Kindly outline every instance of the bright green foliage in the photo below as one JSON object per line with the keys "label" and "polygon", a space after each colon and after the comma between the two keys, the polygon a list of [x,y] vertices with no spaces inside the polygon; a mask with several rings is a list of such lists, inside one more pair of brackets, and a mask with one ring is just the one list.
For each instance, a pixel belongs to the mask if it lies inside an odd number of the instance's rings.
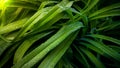
{"label": "bright green foliage", "polygon": [[118,1],[110,0],[7,0],[0,0],[0,68],[81,68],[110,68],[108,67],[116,68],[120,68],[120,30],[120,20],[117,18],[120,17],[120,4],[119,0]]}

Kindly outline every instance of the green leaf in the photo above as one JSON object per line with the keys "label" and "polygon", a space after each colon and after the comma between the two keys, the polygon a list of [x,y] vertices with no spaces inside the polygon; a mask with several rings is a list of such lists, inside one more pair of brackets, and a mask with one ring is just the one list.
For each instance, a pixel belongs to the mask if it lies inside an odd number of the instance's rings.
{"label": "green leaf", "polygon": [[42,2],[38,10],[42,9],[43,8],[47,5],[55,3],[59,3],[56,1],[45,1],[43,2]]}
{"label": "green leaf", "polygon": [[[78,47],[74,45],[75,48],[79,54],[80,55],[75,54],[75,56],[78,60],[80,62],[87,68],[90,68],[90,66],[85,56]],[[80,59],[80,57],[81,57],[81,58]]]}
{"label": "green leaf", "polygon": [[90,39],[84,38],[85,39],[81,39],[83,40],[90,43],[102,51],[109,56],[113,58],[118,61],[120,61],[120,56],[119,58],[120,54],[119,53],[109,47],[104,44],[97,41],[95,41]]}
{"label": "green leaf", "polygon": [[89,14],[89,18],[91,18],[102,13],[110,11],[113,9],[119,8],[120,7],[120,3],[115,3],[117,4],[113,4],[109,6],[103,8],[95,12],[90,15]]}
{"label": "green leaf", "polygon": [[70,45],[78,33],[77,31],[77,33],[73,33],[61,43],[53,50],[46,56],[48,57],[45,57],[45,58],[42,62],[38,67],[39,68],[43,67],[41,68],[47,68],[45,67],[50,68],[54,68],[57,63],[64,54],[66,51],[70,46]]}
{"label": "green leaf", "polygon": [[98,19],[110,16],[120,16],[120,10],[118,9],[114,10],[113,10],[106,12],[102,13],[91,18],[89,19],[92,20]]}
{"label": "green leaf", "polygon": [[[34,25],[32,30],[31,33],[28,34],[33,34],[38,33],[44,31],[48,29],[48,30],[54,28],[54,26],[52,26],[55,22],[59,21],[64,15],[64,13],[61,13],[59,14],[53,18],[53,19],[48,22],[50,23],[47,23],[40,27],[38,26],[40,25]],[[36,29],[36,27],[39,27],[39,28]],[[58,27],[57,26],[57,28],[58,28]],[[39,30],[38,31],[38,29],[39,29]]]}
{"label": "green leaf", "polygon": [[[36,24],[40,26],[35,28],[36,29],[38,29],[39,28],[48,22],[53,18],[59,14],[60,13],[61,13],[68,8],[71,7],[71,6],[73,2],[69,2],[64,4],[64,2],[60,2],[62,3],[55,5],[56,6],[52,7],[52,9],[48,8],[51,10],[48,11],[48,9],[46,10],[47,9],[42,9],[37,12],[36,14],[31,17],[29,21],[27,21],[27,22],[24,26],[20,31],[20,32],[15,40],[23,36],[28,30],[32,28],[34,24]],[[36,19],[35,20],[35,18],[36,18]],[[39,24],[39,22],[40,22],[40,23]]]}
{"label": "green leaf", "polygon": [[[14,57],[14,61],[13,62],[14,64],[20,61],[23,57],[23,56],[28,49],[29,47],[30,49],[30,47],[34,42],[38,40],[51,33],[53,31],[50,32],[42,33],[34,36],[30,38],[25,40],[19,47],[16,51]],[[21,52],[21,50],[22,50],[22,51]]]}
{"label": "green leaf", "polygon": [[111,48],[120,53],[120,47],[118,46],[113,45],[109,45]]}
{"label": "green leaf", "polygon": [[[35,23],[39,21],[39,19],[40,19],[47,13],[45,12],[51,8],[44,8],[46,9],[42,9],[38,11],[25,23],[22,28],[19,32],[16,38],[14,39],[16,40],[25,34],[25,32],[27,32],[30,28],[31,30],[31,28]],[[45,13],[42,13],[43,12]],[[35,21],[34,22],[34,20],[35,20]]]}
{"label": "green leaf", "polygon": [[17,7],[30,9],[35,10],[39,9],[37,7],[37,5],[36,5],[33,3],[32,3],[25,1],[11,1],[10,4],[7,4],[6,2],[7,7]]}
{"label": "green leaf", "polygon": [[102,55],[104,55],[104,52],[102,51],[98,48],[89,43],[81,42],[79,44],[83,45],[88,48]]}
{"label": "green leaf", "polygon": [[0,21],[0,27],[3,27],[4,26],[6,21],[6,17],[5,13],[6,11],[6,7],[4,7],[1,12],[0,15],[0,19],[1,23]]}
{"label": "green leaf", "polygon": [[92,62],[95,64],[96,68],[105,68],[101,61],[97,59],[94,55],[95,54],[93,54],[88,50],[86,48],[80,47],[80,48],[86,55],[91,61]]}
{"label": "green leaf", "polygon": [[3,34],[8,33],[21,28],[26,21],[27,21],[28,17],[27,18],[21,19],[12,23],[9,24],[0,28],[0,34]]}
{"label": "green leaf", "polygon": [[6,49],[10,46],[10,42],[6,42],[6,41],[0,39],[0,57]]}
{"label": "green leaf", "polygon": [[107,36],[98,34],[90,34],[92,35],[88,35],[90,36],[98,38],[105,40],[110,41],[119,45],[120,45],[120,40]]}
{"label": "green leaf", "polygon": [[[12,57],[14,53],[16,48],[18,47],[20,43],[15,43],[17,44],[12,43],[8,45],[10,46],[14,46],[9,48],[8,48],[6,52],[1,56],[2,58],[1,60],[0,58],[0,68],[2,68],[3,67],[5,63],[7,63],[8,60]],[[3,57],[3,56],[4,56],[5,57]]]}
{"label": "green leaf", "polygon": [[97,29],[97,31],[104,31],[102,30],[106,31],[114,29],[119,28],[120,22],[120,21],[113,21],[112,23],[104,26]]}
{"label": "green leaf", "polygon": [[99,1],[100,0],[88,0],[88,2],[84,9],[85,10],[80,11],[83,13],[81,14],[85,14],[91,10]]}
{"label": "green leaf", "polygon": [[44,43],[39,46],[31,52],[16,64],[12,67],[14,68],[18,68],[19,67],[20,68],[22,66],[23,68],[26,67],[24,68],[28,67],[26,68],[31,67],[32,67],[32,66],[43,58],[47,53],[53,49],[58,45],[67,37],[72,33],[81,28],[82,27],[83,27],[82,23],[80,22],[73,22],[69,24],[64,26],[54,35]]}

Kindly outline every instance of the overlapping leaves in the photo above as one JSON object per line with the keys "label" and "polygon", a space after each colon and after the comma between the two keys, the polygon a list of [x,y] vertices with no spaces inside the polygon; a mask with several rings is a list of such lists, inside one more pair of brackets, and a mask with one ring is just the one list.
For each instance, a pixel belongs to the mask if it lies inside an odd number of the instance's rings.
{"label": "overlapping leaves", "polygon": [[[120,16],[120,3],[113,4],[109,6],[102,8],[100,7],[100,3],[102,3],[98,0],[80,0],[82,1],[76,0],[71,1],[67,0],[59,0],[55,1],[51,0],[21,0],[15,1],[11,0],[10,2],[6,2],[4,8],[0,9],[0,67],[6,68],[8,62],[9,63],[10,63],[9,67],[16,68],[29,68],[33,67],[44,68],[55,68],[53,67],[60,68],[77,68],[81,67],[90,68],[104,68],[108,66],[115,67],[113,68],[118,67],[120,66],[116,65],[120,63],[120,50],[119,44],[120,46],[120,42],[119,38],[117,39],[112,36],[113,37],[108,36],[105,32],[109,33],[110,30],[114,31],[115,29],[119,29],[120,21],[118,20],[114,20],[115,15],[116,16]],[[108,62],[107,62],[103,62],[106,61],[102,59],[107,59]],[[114,62],[114,66],[110,65]],[[119,32],[118,34],[114,34],[118,36],[119,36]],[[111,62],[110,64],[107,63]]]}

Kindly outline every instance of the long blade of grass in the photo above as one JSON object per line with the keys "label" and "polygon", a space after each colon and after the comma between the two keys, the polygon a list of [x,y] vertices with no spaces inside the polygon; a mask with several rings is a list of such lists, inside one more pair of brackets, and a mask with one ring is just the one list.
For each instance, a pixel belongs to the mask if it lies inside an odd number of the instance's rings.
{"label": "long blade of grass", "polygon": [[89,43],[81,42],[79,43],[90,49],[102,55],[104,55],[104,52],[99,49],[91,44]]}
{"label": "long blade of grass", "polygon": [[83,0],[82,1],[85,5],[83,9],[81,10],[84,10],[88,8],[92,0],[86,0],[88,1]]}
{"label": "long blade of grass", "polygon": [[6,7],[4,7],[1,12],[0,14],[0,18],[1,22],[0,23],[0,27],[3,27],[5,25],[6,19],[6,14],[5,16],[6,12],[5,14],[6,10]]}
{"label": "long blade of grass", "polygon": [[[85,56],[79,49],[77,46],[74,45],[75,49],[77,50],[78,53],[79,53],[79,55],[75,55],[75,57],[78,59],[79,62],[81,62],[83,64],[83,66],[85,66],[86,68],[90,68],[90,66]],[[79,57],[79,56],[81,56]],[[82,57],[80,58],[80,57]]]}
{"label": "long blade of grass", "polygon": [[99,1],[100,0],[89,0],[88,4],[86,6],[87,8],[81,12],[83,13],[81,14],[84,14],[90,11]]}
{"label": "long blade of grass", "polygon": [[19,47],[16,51],[14,57],[14,61],[13,62],[14,64],[20,61],[25,53],[32,44],[39,39],[43,38],[45,36],[51,33],[52,32],[45,32],[47,33],[42,33],[34,36],[30,38],[25,40]]}
{"label": "long blade of grass", "polygon": [[0,39],[0,57],[6,49],[10,46],[10,42],[7,42]]}
{"label": "long blade of grass", "polygon": [[0,34],[3,34],[11,32],[18,29],[22,27],[24,23],[28,20],[28,16],[27,18],[22,19],[9,24],[5,26],[0,28]]}
{"label": "long blade of grass", "polygon": [[[8,40],[6,41],[5,41],[1,39],[0,40],[0,56],[4,53],[6,49],[12,46],[12,43],[11,43],[15,36],[16,36],[16,32],[12,32],[14,33],[11,33],[7,35],[4,36],[5,40]],[[1,57],[1,59],[2,59],[2,58]]]}
{"label": "long blade of grass", "polygon": [[76,36],[77,34],[76,32],[75,34],[73,33],[61,43],[53,50],[46,56],[48,57],[45,57],[45,58],[42,62],[38,67],[39,68],[43,67],[41,68],[47,68],[45,67],[50,68],[54,68],[57,63],[66,51],[70,46],[70,45]]}
{"label": "long blade of grass", "polygon": [[92,20],[98,19],[110,16],[120,16],[120,10],[118,9],[114,10],[113,10],[103,13],[102,13],[91,18],[89,19]]}
{"label": "long blade of grass", "polygon": [[107,36],[98,34],[91,34],[90,36],[102,39],[109,41],[110,41],[119,45],[120,45],[120,40]]}
{"label": "long blade of grass", "polygon": [[0,34],[0,39],[1,39],[6,42],[10,42],[10,41],[6,39],[6,38],[1,35]]}
{"label": "long blade of grass", "polygon": [[73,2],[69,2],[65,4],[64,5],[64,1],[59,4],[58,5],[59,7],[54,13],[52,12],[53,13],[48,16],[47,14],[44,18],[43,16],[43,20],[45,17],[45,20],[41,21],[42,22],[38,24],[39,26],[40,27],[36,27],[35,30],[42,26],[51,20],[59,14],[66,10],[72,6]]}
{"label": "long blade of grass", "polygon": [[12,67],[15,68],[19,68],[17,67],[21,68],[19,67],[23,66],[23,68],[26,67],[24,68],[29,67],[31,67],[36,63],[42,59],[49,51],[53,49],[60,43],[69,35],[73,32],[79,29],[83,26],[81,22],[74,22],[68,25],[63,26],[59,31],[44,43],[42,44],[31,52],[26,56],[19,62]]}
{"label": "long blade of grass", "polygon": [[[24,35],[26,31],[27,32],[36,22],[33,22],[34,20],[36,20],[36,18],[39,16],[39,19],[41,19],[41,17],[40,16],[44,17],[42,15],[45,15],[46,11],[49,10],[50,8],[46,8],[38,11],[23,25],[23,28],[19,31],[19,33],[15,39],[15,40],[17,39],[23,35]],[[43,14],[40,13],[45,12]],[[28,26],[30,26],[28,27]],[[38,19],[37,19],[38,20]],[[32,22],[33,22],[33,23]]]}
{"label": "long blade of grass", "polygon": [[102,13],[105,12],[109,11],[113,9],[118,8],[120,7],[120,3],[116,3],[118,4],[114,4],[103,8],[95,12],[90,15],[89,14],[89,18],[93,17]]}
{"label": "long blade of grass", "polygon": [[109,47],[104,44],[90,39],[84,38],[85,39],[81,39],[83,40],[90,43],[96,47],[98,48],[109,56],[113,58],[118,61],[120,61],[120,56],[119,58],[120,54],[119,53]]}
{"label": "long blade of grass", "polygon": [[8,23],[10,23],[14,21],[18,16],[20,13],[21,11],[22,13],[22,8],[18,8],[15,12],[13,12],[12,16],[13,16]]}
{"label": "long blade of grass", "polygon": [[[67,33],[63,33],[62,36],[59,37],[58,39],[56,39],[57,40],[47,46],[46,48],[41,51],[38,55],[37,55],[27,63],[25,65],[23,65],[23,68],[30,67],[43,58],[49,51],[56,47],[58,44],[61,43],[68,35],[71,34],[71,31],[74,32],[74,30],[79,29],[82,26],[78,25],[78,23],[76,22],[76,27],[74,22],[74,28],[73,25],[71,23],[72,27],[71,26],[69,27],[70,29],[67,29],[68,27],[63,30],[66,31]],[[70,33],[69,33],[69,30],[70,30]],[[71,29],[71,30],[70,30]]]}
{"label": "long blade of grass", "polygon": [[[60,20],[64,15],[64,13],[61,13],[59,14],[53,18],[53,19],[48,22],[50,23],[47,23],[40,27],[36,29],[36,26],[37,27],[40,25],[34,25],[33,29],[34,27],[35,29],[34,29],[28,34],[32,34],[44,31],[45,30],[52,28],[51,26],[56,22]],[[39,29],[39,30],[38,31],[38,29]]]}
{"label": "long blade of grass", "polygon": [[41,0],[35,0],[37,1],[33,0],[24,0],[23,2],[31,3],[37,6],[39,6],[41,4]]}
{"label": "long blade of grass", "polygon": [[[52,18],[54,18],[57,14],[61,13],[63,11],[66,9],[72,6],[71,6],[73,2],[70,2],[66,4],[66,3],[64,4],[64,2],[61,2],[60,4],[55,5],[54,7],[52,7],[52,9],[49,10],[49,11],[45,9],[43,10],[41,9],[41,11],[38,11],[25,25],[24,28],[20,30],[20,34],[19,33],[16,39],[19,38],[25,34],[25,32],[27,32],[29,29],[31,29],[35,23],[36,24],[37,22],[41,22],[41,23],[38,23],[38,25],[40,26],[35,28],[36,29],[44,25],[44,24],[46,24],[47,22],[50,21]],[[40,14],[39,16],[38,14]],[[64,8],[65,5],[65,8]],[[43,12],[43,13],[42,12]],[[42,13],[42,14],[41,13]],[[36,18],[36,19],[35,19]]]}
{"label": "long blade of grass", "polygon": [[120,53],[120,47],[119,46],[109,45],[111,48]]}
{"label": "long blade of grass", "polygon": [[[11,1],[10,4],[7,5],[7,7],[19,7],[28,9],[37,10],[38,8],[38,6],[33,3],[32,3],[25,1]],[[6,2],[6,4],[7,4],[7,3]]]}
{"label": "long blade of grass", "polygon": [[113,29],[115,29],[119,27],[120,25],[120,21],[113,21],[111,24],[98,28],[97,31],[104,31],[102,30],[107,31]]}
{"label": "long blade of grass", "polygon": [[43,8],[47,5],[55,3],[59,3],[56,1],[45,1],[43,2],[42,2],[38,10],[42,9]]}
{"label": "long blade of grass", "polygon": [[105,68],[101,61],[97,59],[94,55],[95,54],[93,54],[88,50],[86,48],[80,47],[80,48],[86,55],[91,61],[92,62],[95,64],[96,68]]}
{"label": "long blade of grass", "polygon": [[[26,25],[25,28],[23,28],[20,32],[22,36],[27,30],[28,30],[36,23],[42,19],[42,21],[48,17],[55,11],[59,8],[57,5],[55,6],[51,9],[52,8],[41,9],[41,11],[39,11],[29,20],[31,21],[26,22],[28,23],[24,25]],[[42,13],[42,14],[41,15],[41,13]],[[36,19],[35,20],[35,18],[36,18]],[[32,21],[33,21],[33,22],[32,23]],[[30,25],[30,23],[31,23],[31,24]],[[27,27],[28,26],[30,27]]]}
{"label": "long blade of grass", "polygon": [[5,53],[3,54],[2,55],[0,61],[0,68],[2,68],[3,67],[5,63],[7,63],[8,60],[12,57],[14,53],[16,48],[18,47],[20,43],[15,44],[13,43],[14,44],[9,44],[10,46],[15,45],[12,47],[7,49]]}

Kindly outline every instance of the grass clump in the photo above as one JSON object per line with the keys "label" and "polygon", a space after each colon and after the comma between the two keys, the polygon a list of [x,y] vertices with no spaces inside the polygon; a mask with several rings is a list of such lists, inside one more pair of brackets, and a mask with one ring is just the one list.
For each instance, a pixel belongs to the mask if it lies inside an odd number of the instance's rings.
{"label": "grass clump", "polygon": [[[120,15],[120,2],[116,0],[117,1],[114,1],[110,0],[108,4],[105,4],[106,1],[102,0],[54,0],[19,0],[15,1],[15,0],[8,1],[0,0],[0,5],[1,3],[0,10],[0,68],[38,68],[77,68],[81,67],[86,68],[105,68],[110,67],[115,68],[119,68],[120,60],[120,40],[119,35],[120,37],[119,29],[120,21],[118,18]],[[110,3],[113,2],[113,4]]]}

